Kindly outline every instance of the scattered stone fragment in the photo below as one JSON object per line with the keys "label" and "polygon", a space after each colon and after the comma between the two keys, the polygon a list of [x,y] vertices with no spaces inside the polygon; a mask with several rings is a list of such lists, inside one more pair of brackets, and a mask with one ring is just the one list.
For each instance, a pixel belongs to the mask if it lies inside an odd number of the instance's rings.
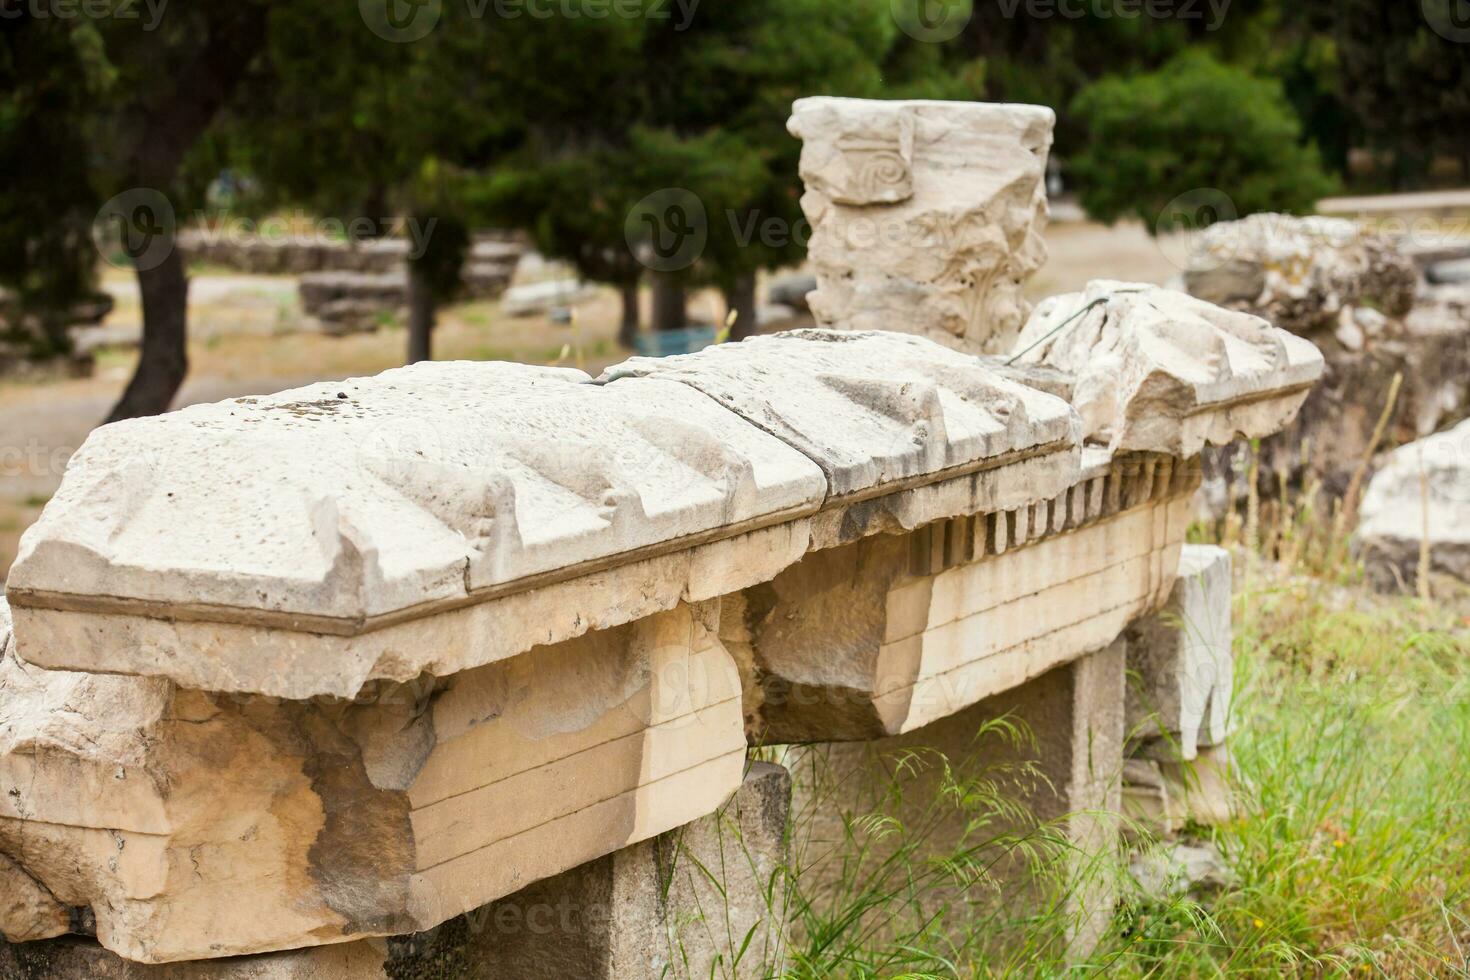
{"label": "scattered stone fragment", "polygon": [[1428,542],[1431,571],[1470,583],[1470,420],[1456,427],[1393,450],[1372,479],[1362,501],[1357,537],[1370,581],[1382,591],[1416,591],[1422,544]]}
{"label": "scattered stone fragment", "polygon": [[1347,219],[1258,213],[1241,220],[1216,224],[1201,232],[1185,275],[1186,287],[1193,296],[1227,307],[1248,311],[1294,333],[1307,334],[1332,323],[1345,307],[1367,305],[1395,318],[1404,315],[1412,305],[1419,275],[1413,261],[1402,253],[1392,239],[1367,230]]}
{"label": "scattered stone fragment", "polygon": [[1156,901],[1165,902],[1179,895],[1188,894],[1198,899],[1225,890],[1236,880],[1216,848],[1207,843],[1191,844],[1176,842],[1147,848],[1130,863],[1130,871],[1135,882],[1144,895]]}

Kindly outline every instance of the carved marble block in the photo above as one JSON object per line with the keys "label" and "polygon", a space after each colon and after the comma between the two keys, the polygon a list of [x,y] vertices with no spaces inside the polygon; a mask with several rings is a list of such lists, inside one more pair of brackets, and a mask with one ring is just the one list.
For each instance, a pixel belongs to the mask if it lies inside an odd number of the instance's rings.
{"label": "carved marble block", "polygon": [[808,302],[820,326],[856,330],[884,329],[916,334],[960,350],[980,353],[1007,351],[1030,311],[1022,291],[1024,282],[1047,258],[1042,233],[1047,214],[1044,176],[1055,116],[1049,108],[1023,105],[920,101],[886,101],[817,97],[796,101],[787,128],[803,142],[800,171],[807,190],[800,202],[813,231],[807,252],[818,283]]}

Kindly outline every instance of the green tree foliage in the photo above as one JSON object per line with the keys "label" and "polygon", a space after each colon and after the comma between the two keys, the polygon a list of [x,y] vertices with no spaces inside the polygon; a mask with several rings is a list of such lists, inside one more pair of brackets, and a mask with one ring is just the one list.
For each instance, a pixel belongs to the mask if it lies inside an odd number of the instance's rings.
{"label": "green tree foliage", "polygon": [[1089,132],[1088,147],[1072,161],[1084,207],[1097,219],[1110,222],[1129,216],[1141,218],[1153,232],[1165,208],[1181,194],[1208,188],[1223,192],[1239,216],[1266,210],[1308,212],[1320,197],[1334,190],[1334,181],[1323,172],[1316,148],[1300,142],[1300,124],[1288,105],[1279,84],[1220,63],[1201,51],[1178,56],[1158,71],[1130,78],[1107,77],[1081,91],[1071,108]]}
{"label": "green tree foliage", "polygon": [[1416,0],[1401,2],[1374,0],[1309,0],[1304,10],[1314,31],[1333,42],[1335,49],[1335,78],[1338,95],[1351,106],[1373,146],[1395,152],[1399,163],[1398,184],[1419,178],[1434,154],[1447,154],[1461,161],[1470,176],[1470,15],[1470,6],[1460,0]]}
{"label": "green tree foliage", "polygon": [[697,6],[690,18],[657,16],[672,7],[650,1],[639,18],[599,18],[583,15],[541,21],[513,18],[496,26],[490,67],[507,97],[524,100],[525,118],[520,148],[496,162],[479,198],[488,214],[531,231],[542,251],[574,262],[585,276],[621,285],[625,296],[625,333],[637,327],[635,286],[642,269],[628,248],[625,231],[631,209],[650,194],[678,187],[696,196],[706,216],[707,244],[697,265],[677,272],[677,282],[719,285],[752,325],[754,271],[799,261],[804,253],[797,172],[798,143],[784,131],[792,100],[806,95],[980,97],[979,75],[945,62],[954,53],[901,36],[886,0],[748,0]]}
{"label": "green tree foliage", "polygon": [[199,171],[216,172],[222,164],[237,167],[250,178],[251,193],[238,202],[238,211],[257,213],[289,205],[307,208],[355,231],[385,232],[394,216],[407,216],[429,233],[410,257],[410,361],[428,357],[437,304],[454,295],[469,238],[463,162],[489,158],[506,131],[507,109],[521,107],[493,88],[488,67],[490,21],[473,15],[469,5],[448,3],[439,6],[431,31],[411,40],[391,41],[368,29],[359,5],[288,4],[273,15],[266,50],[254,74],[198,156]]}
{"label": "green tree foliage", "polygon": [[[83,4],[66,17],[30,4],[12,4],[0,24],[0,140],[10,167],[0,194],[0,283],[14,291],[25,312],[15,317],[23,329],[29,321],[44,324],[37,346],[42,353],[65,349],[66,308],[91,288],[98,256],[88,231],[101,203],[120,193],[143,191],[166,198],[177,213],[191,204],[183,164],[262,48],[268,0],[201,0],[157,16],[96,16]],[[172,246],[173,226],[162,220],[157,231],[161,261],[137,265],[144,329],[137,371],[109,420],[167,409],[186,373],[185,336],[187,280],[181,256]]]}
{"label": "green tree foliage", "polygon": [[[65,311],[94,287],[95,256],[90,239],[91,223],[101,202],[88,169],[88,139],[82,127],[88,104],[106,84],[106,69],[98,54],[101,39],[90,22],[69,30],[49,29],[23,10],[19,17],[0,20],[0,159],[10,161],[0,199],[0,286],[10,295],[0,302],[0,342],[37,358],[69,351]],[[46,161],[45,166],[22,164],[26,161]]]}

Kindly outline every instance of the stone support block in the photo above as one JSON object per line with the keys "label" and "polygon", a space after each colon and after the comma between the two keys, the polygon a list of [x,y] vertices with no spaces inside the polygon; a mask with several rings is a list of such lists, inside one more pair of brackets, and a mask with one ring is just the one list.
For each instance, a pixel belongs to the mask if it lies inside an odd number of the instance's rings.
{"label": "stone support block", "polygon": [[[938,887],[927,892],[922,914],[934,914],[946,903],[955,908],[1006,903],[1000,919],[1014,923],[1049,901],[1067,928],[1052,939],[1080,957],[1096,943],[1111,915],[1115,892],[1123,741],[1124,645],[1120,640],[1106,649],[1055,668],[1019,686],[911,732],[864,743],[829,743],[791,749],[794,786],[793,820],[800,886],[806,899],[820,902],[841,901],[854,869],[843,866],[847,821],[873,816],[894,827],[918,828],[922,837],[906,831],[867,838],[867,860],[877,867],[887,850],[900,845],[915,847],[905,866],[916,869],[962,850],[977,854],[998,880],[999,892],[987,884],[974,884],[961,895]],[[1061,873],[1061,885],[1020,858],[1024,851],[1003,843],[984,851],[986,841],[1001,841],[1007,835],[1034,835],[1041,823],[1068,842],[1061,854],[1053,853],[1048,870]],[[942,802],[947,766],[957,781],[994,779],[1002,799],[1013,809],[980,812]],[[1012,744],[993,727],[998,720],[1021,726],[1029,735]],[[974,913],[951,911],[945,929],[963,932]]]}
{"label": "stone support block", "polygon": [[162,679],[43,670],[7,654],[0,663],[0,688],[9,710],[0,722],[0,846],[61,906],[93,909],[98,940],[129,959],[150,962],[232,955],[422,930],[546,877],[710,814],[738,788],[745,755],[737,668],[699,615],[717,611],[709,604],[669,612],[421,685],[381,685],[354,702],[296,702],[182,690]]}
{"label": "stone support block", "polygon": [[1228,552],[1215,546],[1185,545],[1181,552],[1176,583],[1164,609],[1130,625],[1128,632],[1129,682],[1127,702],[1127,730],[1130,741],[1159,739],[1177,744],[1176,755],[1183,760],[1194,759],[1198,747],[1221,744],[1231,728],[1230,703],[1233,685],[1233,656],[1231,648],[1231,560]]}
{"label": "stone support block", "polygon": [[1026,681],[1065,661],[1110,645],[1133,618],[1160,607],[1173,585],[1197,474],[1189,467],[1174,468],[1172,459],[1139,456],[1116,460],[1060,496],[1019,510],[940,521],[905,535],[880,535],[812,554],[764,584],[724,598],[720,636],[746,674],[743,688],[748,735],[756,743],[873,739],[913,731]]}

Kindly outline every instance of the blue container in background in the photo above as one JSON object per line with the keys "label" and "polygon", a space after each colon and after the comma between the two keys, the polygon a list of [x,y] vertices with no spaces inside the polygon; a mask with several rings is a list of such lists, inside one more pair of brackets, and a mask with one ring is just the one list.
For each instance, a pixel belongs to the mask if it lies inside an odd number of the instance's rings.
{"label": "blue container in background", "polygon": [[715,326],[699,326],[669,331],[645,331],[635,335],[635,349],[640,356],[661,357],[695,352],[715,343],[718,331]]}

